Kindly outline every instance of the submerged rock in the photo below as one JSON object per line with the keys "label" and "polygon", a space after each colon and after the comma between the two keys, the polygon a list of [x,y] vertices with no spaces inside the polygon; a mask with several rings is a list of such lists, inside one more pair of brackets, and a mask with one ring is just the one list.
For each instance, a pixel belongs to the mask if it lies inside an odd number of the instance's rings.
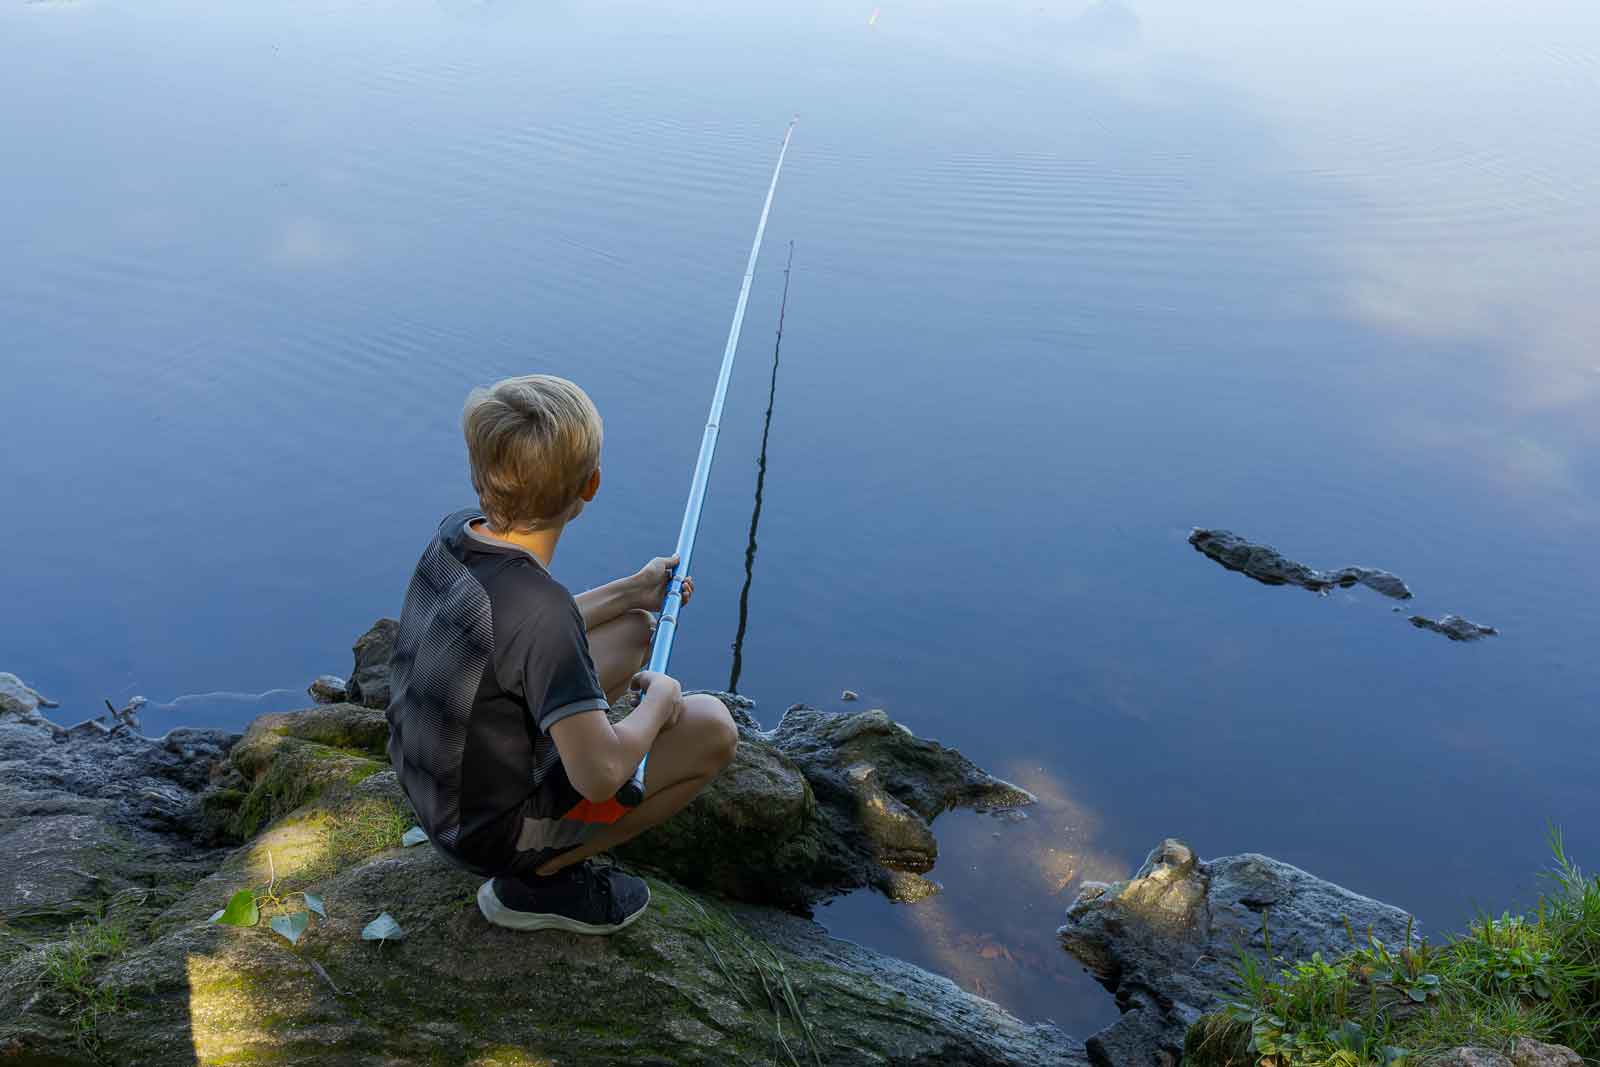
{"label": "submerged rock", "polygon": [[1365,567],[1349,566],[1332,571],[1320,571],[1286,558],[1270,546],[1251,542],[1230,531],[1195,528],[1187,539],[1195,549],[1230,570],[1239,572],[1267,585],[1293,585],[1320,593],[1335,587],[1347,588],[1360,583],[1387,597],[1404,600],[1412,598],[1412,593],[1399,577],[1386,571]]}
{"label": "submerged rock", "polygon": [[1114,996],[1124,1015],[1115,1023],[1086,1041],[1090,1061],[1098,1067],[1129,1067],[1177,1063],[1182,1058],[1185,1033],[1200,1016],[1221,1006],[1235,990],[1233,963],[1242,949],[1262,958],[1305,959],[1319,951],[1329,958],[1350,947],[1349,931],[1371,931],[1390,946],[1405,943],[1411,918],[1399,909],[1345,889],[1264,855],[1244,854],[1204,862],[1179,840],[1168,839],[1155,849],[1132,879],[1112,884],[1085,883],[1057,933],[1064,948],[1083,963]]}
{"label": "submerged rock", "polygon": [[1436,621],[1420,615],[1413,615],[1408,620],[1414,627],[1442,634],[1453,641],[1475,641],[1487,636],[1498,635],[1496,628],[1480,625],[1453,614],[1448,614]]}
{"label": "submerged rock", "polygon": [[380,618],[353,645],[354,667],[346,686],[346,697],[350,702],[385,710],[390,702],[390,663],[399,626],[398,621],[391,618]]}

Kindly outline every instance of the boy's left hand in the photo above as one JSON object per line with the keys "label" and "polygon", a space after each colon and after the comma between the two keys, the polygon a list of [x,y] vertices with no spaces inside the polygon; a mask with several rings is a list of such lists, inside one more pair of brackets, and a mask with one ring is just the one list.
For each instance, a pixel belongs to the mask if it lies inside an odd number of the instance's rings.
{"label": "boy's left hand", "polygon": [[[677,564],[678,555],[667,557],[655,557],[634,575],[639,591],[639,602],[637,606],[650,611],[658,611],[666,594],[672,568]],[[686,606],[691,600],[694,590],[693,576],[685,576],[682,585],[682,603]]]}

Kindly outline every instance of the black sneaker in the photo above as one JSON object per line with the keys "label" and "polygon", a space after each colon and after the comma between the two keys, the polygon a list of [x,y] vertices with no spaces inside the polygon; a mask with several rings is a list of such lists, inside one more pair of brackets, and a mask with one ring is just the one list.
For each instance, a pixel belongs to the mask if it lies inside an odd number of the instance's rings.
{"label": "black sneaker", "polygon": [[569,866],[550,876],[498,876],[484,883],[477,894],[477,904],[489,923],[516,930],[555,929],[584,934],[605,935],[621,930],[643,915],[651,897],[645,881],[608,867],[599,867],[585,861]]}

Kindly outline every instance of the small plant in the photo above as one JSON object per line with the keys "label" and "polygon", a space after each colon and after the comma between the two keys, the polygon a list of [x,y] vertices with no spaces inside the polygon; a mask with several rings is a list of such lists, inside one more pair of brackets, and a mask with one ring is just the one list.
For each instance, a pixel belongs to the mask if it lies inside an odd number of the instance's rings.
{"label": "small plant", "polygon": [[1561,1043],[1593,1061],[1600,1060],[1600,881],[1583,873],[1567,856],[1559,833],[1551,833],[1554,888],[1532,915],[1482,916],[1460,937],[1443,946],[1414,943],[1410,924],[1398,949],[1366,930],[1364,939],[1346,922],[1351,948],[1332,960],[1319,954],[1295,963],[1273,956],[1270,935],[1262,924],[1266,961],[1240,944],[1234,968],[1239,996],[1199,1035],[1198,1052],[1223,1039],[1230,1050],[1219,1063],[1247,1061],[1265,1067],[1406,1067],[1465,1044],[1507,1050],[1520,1038]]}
{"label": "small plant", "polygon": [[101,911],[92,919],[71,927],[67,939],[45,950],[40,983],[61,1014],[70,1020],[77,1045],[98,1059],[100,1052],[98,1028],[101,1017],[117,1010],[120,1004],[117,995],[102,988],[97,980],[105,965],[122,954],[130,945],[130,933],[122,920]]}

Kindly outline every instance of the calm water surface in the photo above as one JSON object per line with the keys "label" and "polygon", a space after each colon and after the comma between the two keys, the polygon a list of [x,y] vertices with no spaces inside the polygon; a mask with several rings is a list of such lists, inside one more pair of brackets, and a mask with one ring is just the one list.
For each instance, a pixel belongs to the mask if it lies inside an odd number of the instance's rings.
{"label": "calm water surface", "polygon": [[[629,570],[671,543],[750,233],[785,122],[802,114],[754,292],[695,567],[702,591],[679,642],[675,670],[691,685],[727,684],[786,240],[797,242],[741,684],[769,724],[794,700],[838,708],[842,688],[1038,792],[1044,803],[1020,826],[964,814],[941,819],[943,896],[909,909],[857,894],[820,914],[839,933],[933,965],[1025,1014],[1087,1032],[1112,1006],[1053,946],[1052,932],[1081,878],[1124,875],[1164,835],[1182,835],[1206,855],[1258,849],[1414,910],[1435,932],[1536,891],[1547,820],[1565,826],[1576,855],[1600,866],[1600,661],[1593,648],[1600,577],[1600,311],[1592,290],[1600,260],[1600,14],[1588,3],[972,3],[835,3],[781,10],[758,4],[57,2],[0,1],[0,365],[3,369],[0,663],[85,715],[107,697],[150,696],[148,726],[241,725],[262,709],[295,706],[313,674],[347,671],[349,642],[377,616],[397,614],[409,570],[439,516],[469,500],[456,415],[470,385],[537,369],[581,380],[608,418],[604,491],[556,560],[574,588]],[[1473,647],[1414,631],[1376,595],[1265,588],[1210,564],[1183,542],[1194,524],[1233,527],[1315,565],[1374,564],[1405,576],[1425,613],[1457,612],[1503,631]]]}

